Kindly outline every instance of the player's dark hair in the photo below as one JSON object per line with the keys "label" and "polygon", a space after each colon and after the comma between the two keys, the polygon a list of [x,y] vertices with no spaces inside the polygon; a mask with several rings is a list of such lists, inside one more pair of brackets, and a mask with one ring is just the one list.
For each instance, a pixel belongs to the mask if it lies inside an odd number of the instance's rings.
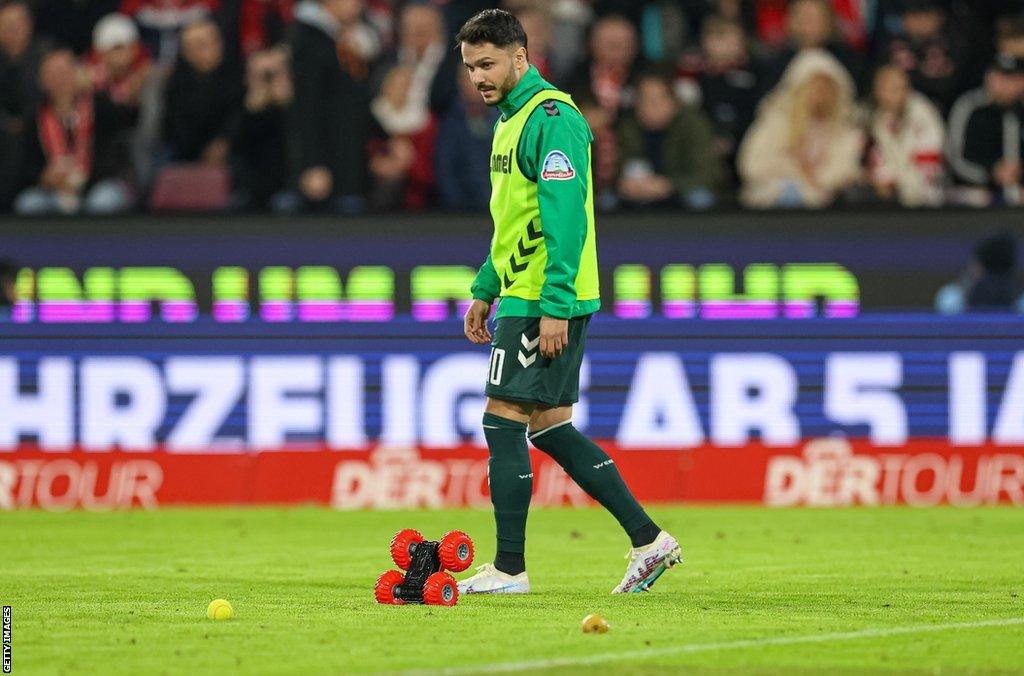
{"label": "player's dark hair", "polygon": [[457,46],[463,43],[474,45],[485,43],[491,43],[500,48],[517,47],[527,47],[527,35],[522,25],[514,15],[507,11],[499,9],[487,9],[478,13],[468,20],[460,29],[456,35],[455,40]]}

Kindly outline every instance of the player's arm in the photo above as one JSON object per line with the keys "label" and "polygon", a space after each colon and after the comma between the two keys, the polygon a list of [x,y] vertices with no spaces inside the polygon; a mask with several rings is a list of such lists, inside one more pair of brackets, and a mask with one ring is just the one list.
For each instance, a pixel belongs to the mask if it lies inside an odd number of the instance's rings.
{"label": "player's arm", "polygon": [[489,254],[480,268],[471,286],[471,290],[472,298],[480,300],[490,305],[500,293],[500,281],[495,269],[490,255]]}
{"label": "player's arm", "polygon": [[473,301],[464,318],[464,333],[471,342],[478,344],[490,343],[491,337],[487,324],[491,306],[494,300],[500,294],[500,281],[489,254],[470,287]]}
{"label": "player's arm", "polygon": [[525,161],[524,173],[537,182],[540,214],[547,253],[544,285],[540,293],[541,325],[541,353],[552,358],[561,353],[568,341],[568,322],[576,301],[575,283],[588,230],[586,207],[589,165],[589,149],[592,135],[583,117],[569,105],[557,103],[538,106],[526,130],[534,139],[529,139],[526,148],[535,149]]}

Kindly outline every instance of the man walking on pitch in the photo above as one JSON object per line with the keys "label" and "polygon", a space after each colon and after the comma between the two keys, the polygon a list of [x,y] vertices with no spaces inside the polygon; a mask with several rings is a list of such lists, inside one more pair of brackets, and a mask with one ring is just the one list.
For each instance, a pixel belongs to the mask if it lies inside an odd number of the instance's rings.
{"label": "man walking on pitch", "polygon": [[[456,38],[472,82],[488,105],[497,106],[502,114],[495,127],[490,168],[492,190],[490,207],[495,229],[490,252],[472,286],[473,302],[465,317],[465,334],[474,344],[492,344],[486,389],[487,403],[483,424],[489,450],[489,481],[497,532],[497,552],[494,562],[480,567],[477,574],[459,583],[459,593],[527,593],[530,589],[524,560],[525,528],[532,490],[532,471],[526,440],[555,459],[575,482],[619,520],[632,542],[626,574],[613,593],[646,591],[666,569],[682,561],[679,544],[671,535],[659,529],[634,498],[609,456],[571,424],[572,404],[578,400],[579,373],[590,316],[600,308],[590,158],[591,130],[569,96],[548,84],[528,61],[526,33],[518,20],[507,11],[492,9],[478,13],[461,28]],[[492,303],[500,297],[493,342],[487,323]]]}

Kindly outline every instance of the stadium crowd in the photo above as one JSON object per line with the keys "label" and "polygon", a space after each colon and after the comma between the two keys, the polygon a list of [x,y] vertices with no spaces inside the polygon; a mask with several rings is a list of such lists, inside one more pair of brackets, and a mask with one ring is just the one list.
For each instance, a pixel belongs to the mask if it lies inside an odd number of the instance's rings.
{"label": "stadium crowd", "polygon": [[[463,21],[495,0],[0,0],[0,212],[108,214],[157,208],[359,213],[366,210],[485,209],[489,192],[488,159],[496,111],[485,106],[466,75],[451,37]],[[750,208],[820,208],[835,204],[889,203],[909,206],[1021,204],[1024,200],[1024,0],[506,0],[528,31],[530,60],[549,81],[570,92],[593,129],[595,202],[604,210],[661,206],[699,210],[737,203]]]}

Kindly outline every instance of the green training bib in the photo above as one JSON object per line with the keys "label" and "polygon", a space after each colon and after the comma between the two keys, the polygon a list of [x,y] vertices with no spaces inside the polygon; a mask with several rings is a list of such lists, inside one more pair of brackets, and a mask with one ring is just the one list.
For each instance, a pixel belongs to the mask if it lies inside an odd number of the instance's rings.
{"label": "green training bib", "polygon": [[[568,94],[555,90],[543,90],[535,95],[508,119],[498,121],[493,140],[490,167],[491,187],[490,212],[495,225],[491,246],[491,259],[501,284],[500,296],[535,301],[539,299],[546,278],[545,269],[548,258],[537,194],[537,183],[523,174],[517,160],[519,141],[533,112],[540,103],[551,100],[565,103],[578,110]],[[577,302],[598,299],[599,291],[591,172],[587,171],[588,182],[585,206],[587,214],[587,232],[575,283]],[[561,166],[556,156],[549,161],[538,160],[538,180],[573,180],[572,166]],[[588,147],[587,160],[589,166],[591,153]],[[547,178],[540,176],[542,170]]]}

